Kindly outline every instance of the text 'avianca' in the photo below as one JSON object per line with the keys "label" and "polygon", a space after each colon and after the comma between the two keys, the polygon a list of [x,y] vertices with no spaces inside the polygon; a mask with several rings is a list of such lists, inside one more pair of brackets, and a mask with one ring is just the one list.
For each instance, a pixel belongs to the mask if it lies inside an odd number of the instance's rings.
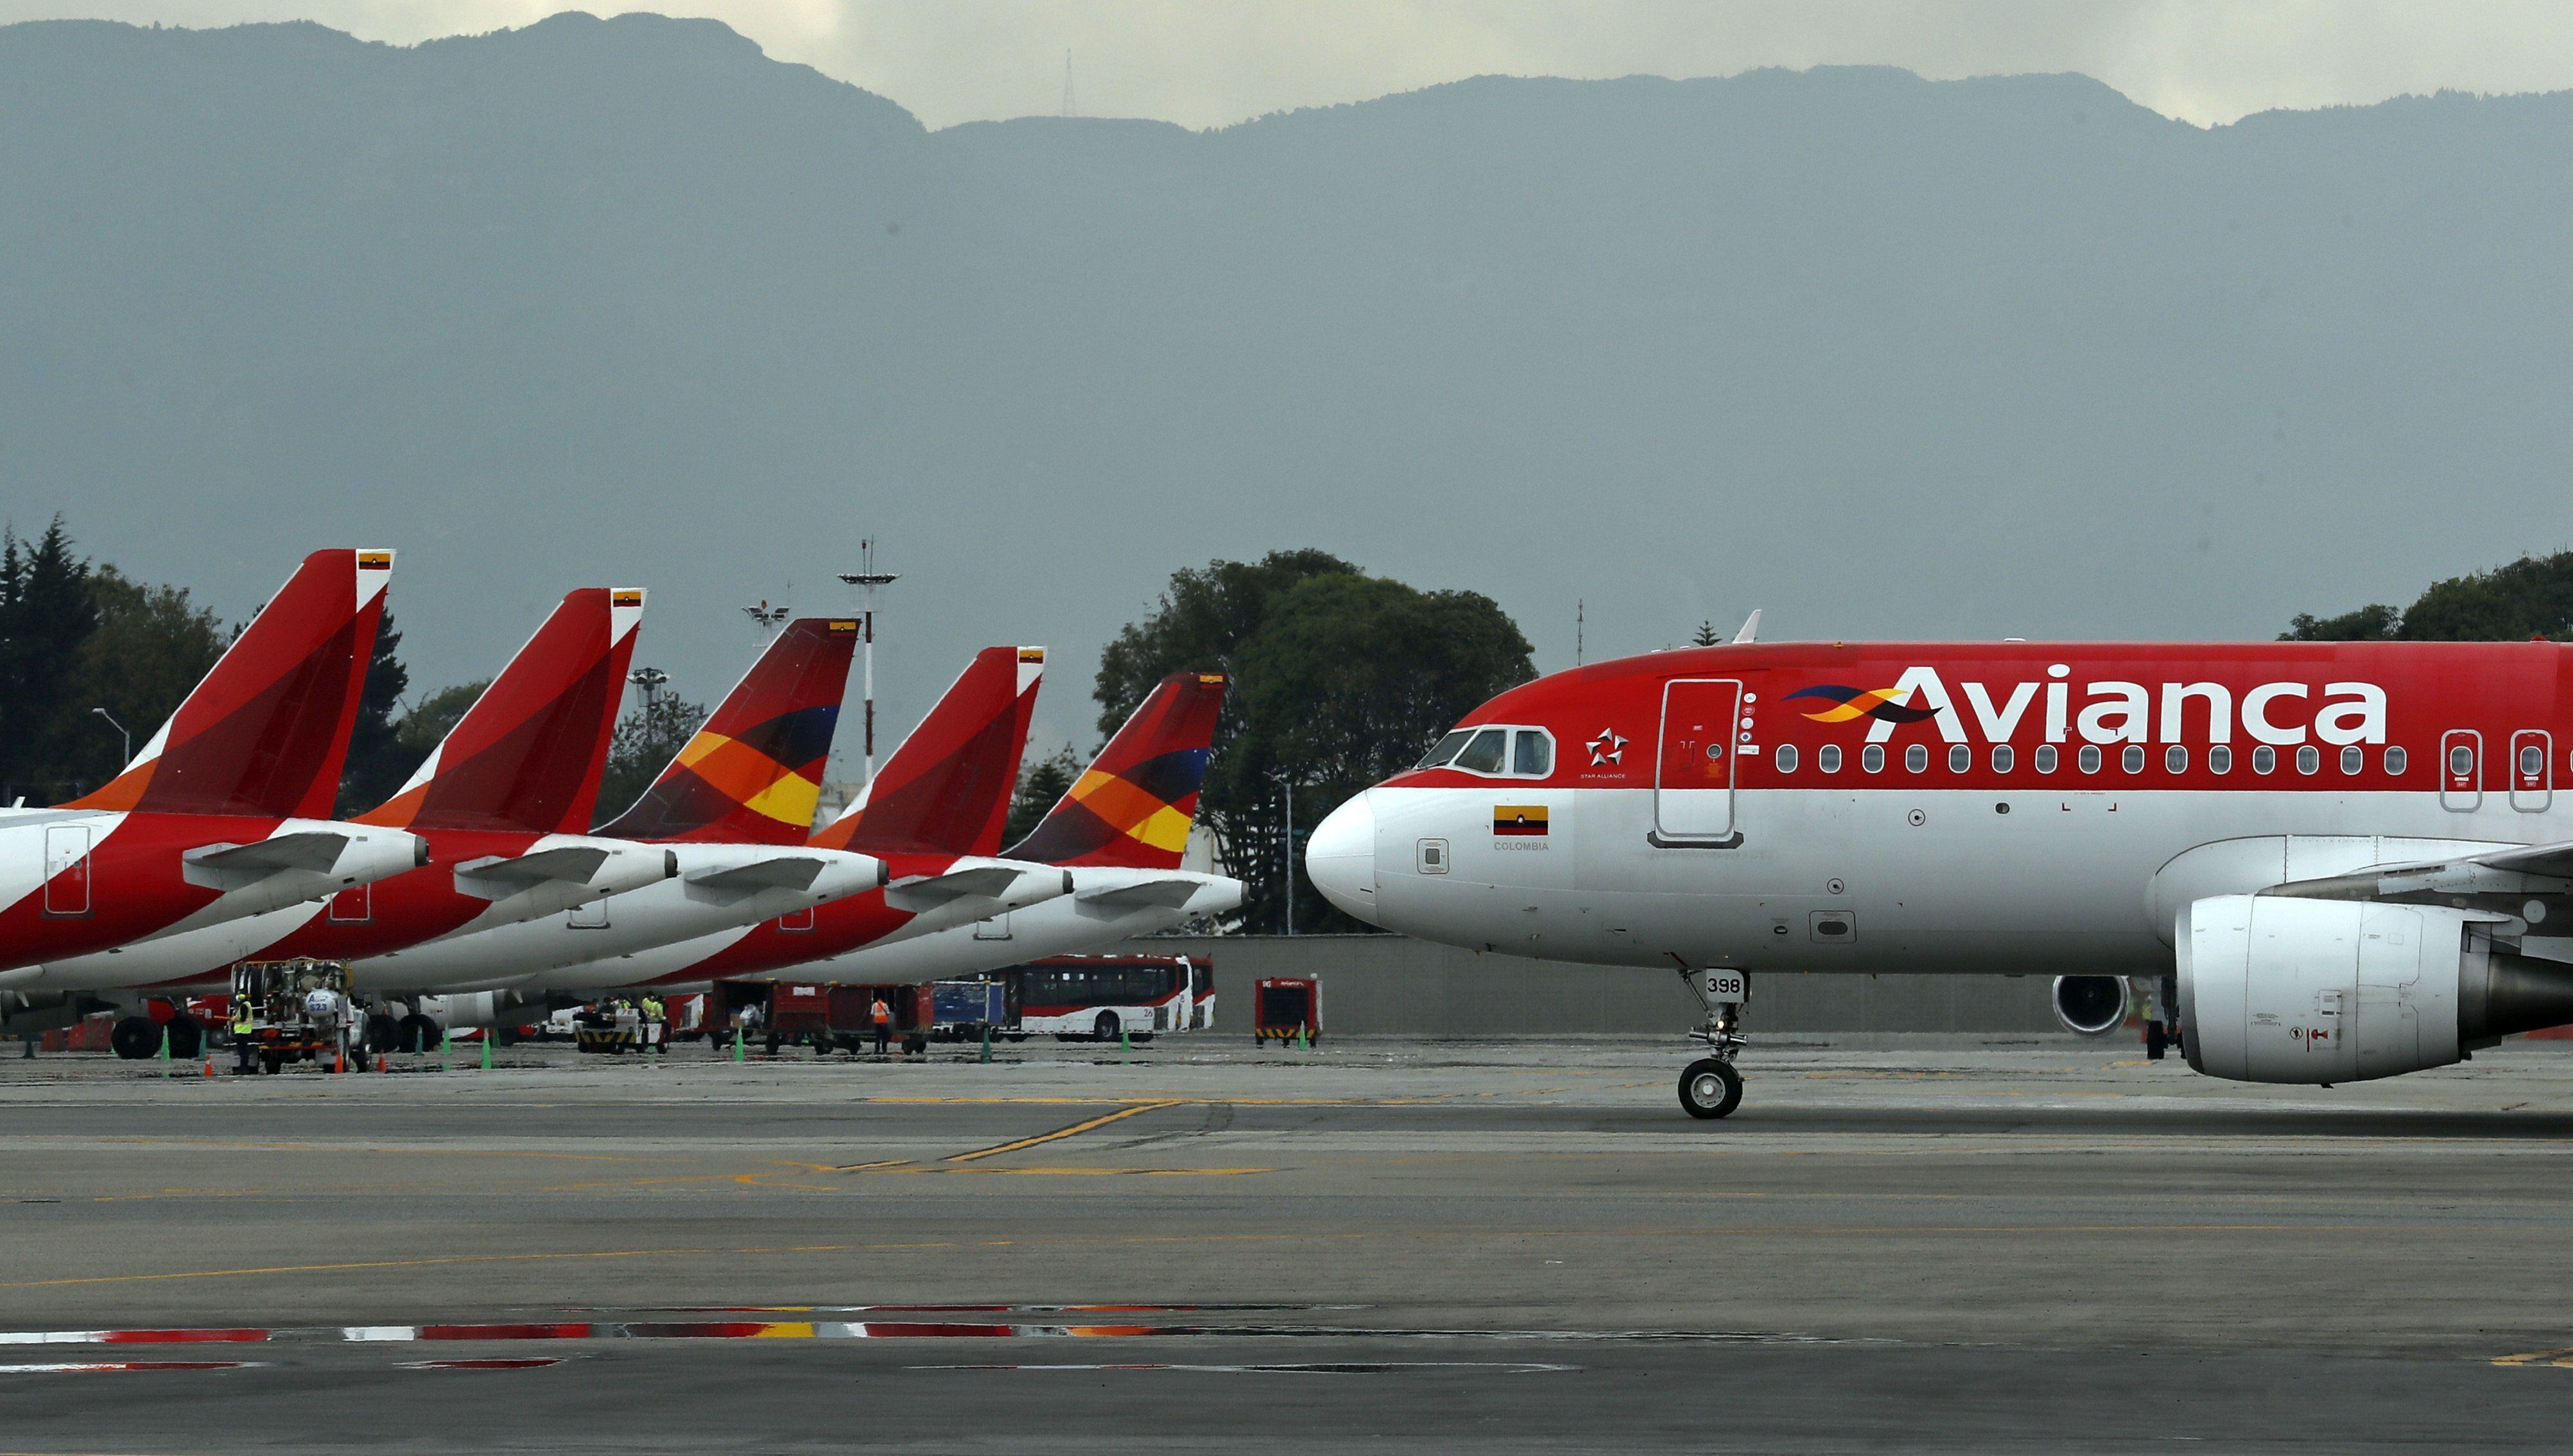
{"label": "text 'avianca'", "polygon": [[2231,686],[2205,681],[2150,684],[2116,680],[2083,682],[2077,704],[2067,665],[2050,666],[2047,681],[2018,681],[2000,692],[1980,681],[1961,681],[1954,695],[1936,669],[1925,665],[1907,668],[1892,687],[1868,690],[1829,683],[1789,693],[1784,700],[1811,720],[1832,723],[1869,719],[1867,742],[1885,742],[1905,723],[1932,723],[1946,742],[1969,743],[1968,717],[1988,743],[2008,742],[2025,728],[2041,728],[2046,742],[2133,743],[2231,742],[2237,722],[2243,735],[2256,743],[2294,746],[2311,738],[2331,746],[2385,742],[2387,696],[2382,686],[2364,682],[2267,682],[2243,690],[2237,702]]}

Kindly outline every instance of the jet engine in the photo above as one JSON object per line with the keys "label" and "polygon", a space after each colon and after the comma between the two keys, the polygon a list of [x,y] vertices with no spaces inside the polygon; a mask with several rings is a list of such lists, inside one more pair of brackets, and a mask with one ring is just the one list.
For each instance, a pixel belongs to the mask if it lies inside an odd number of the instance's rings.
{"label": "jet engine", "polygon": [[2128,982],[2121,976],[2067,976],[2054,979],[2050,1002],[2059,1021],[2067,1030],[2084,1037],[2105,1037],[2123,1027],[2131,1010]]}
{"label": "jet engine", "polygon": [[2486,912],[2365,901],[2224,895],[2192,902],[2176,939],[2178,990],[2185,1056],[2194,1071],[2233,1081],[2314,1085],[2374,1079],[2454,1064],[2510,1034],[2573,1022],[2573,966],[2523,957],[2492,940],[2508,919]]}

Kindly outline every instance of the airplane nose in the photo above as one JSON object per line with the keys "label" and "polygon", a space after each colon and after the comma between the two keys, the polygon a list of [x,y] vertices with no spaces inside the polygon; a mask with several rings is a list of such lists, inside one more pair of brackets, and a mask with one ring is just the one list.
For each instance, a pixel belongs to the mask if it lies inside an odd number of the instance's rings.
{"label": "airplane nose", "polygon": [[1308,878],[1332,905],[1358,919],[1374,925],[1376,881],[1374,859],[1375,824],[1368,790],[1346,801],[1324,819],[1307,840],[1305,860]]}

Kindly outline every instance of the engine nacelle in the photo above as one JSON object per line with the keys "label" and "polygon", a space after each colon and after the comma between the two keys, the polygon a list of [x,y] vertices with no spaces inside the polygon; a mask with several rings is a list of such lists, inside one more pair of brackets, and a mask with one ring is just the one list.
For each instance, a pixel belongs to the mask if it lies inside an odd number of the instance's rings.
{"label": "engine nacelle", "polygon": [[2192,902],[2176,939],[2177,979],[2185,1055],[2192,1069],[2211,1076],[2245,1082],[2321,1085],[2386,1077],[2459,1063],[2473,1050],[2511,1033],[2573,1022],[2573,966],[2531,960],[2489,943],[2492,914],[2435,907],[2267,896],[2220,896]]}
{"label": "engine nacelle", "polygon": [[2067,976],[2054,979],[2050,1002],[2060,1024],[2074,1034],[2089,1038],[2106,1037],[2124,1026],[2132,1009],[2128,983],[2123,976]]}

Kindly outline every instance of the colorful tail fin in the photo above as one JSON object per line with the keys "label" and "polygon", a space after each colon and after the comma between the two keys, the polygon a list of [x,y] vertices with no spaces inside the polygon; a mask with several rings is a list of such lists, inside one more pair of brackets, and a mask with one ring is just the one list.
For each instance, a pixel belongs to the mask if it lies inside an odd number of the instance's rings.
{"label": "colorful tail fin", "polygon": [[115,780],[66,808],[147,812],[327,818],[331,817],[392,570],[393,551],[339,548],[314,552],[241,633],[212,670]]}
{"label": "colorful tail fin", "polygon": [[595,833],[626,839],[802,844],[808,836],[858,634],[855,620],[815,618],[790,622],[695,735],[631,809]]}
{"label": "colorful tail fin", "polygon": [[1088,769],[1025,841],[1007,851],[1008,857],[1058,865],[1177,869],[1193,823],[1227,683],[1224,675],[1185,673],[1167,677],[1119,730]]}
{"label": "colorful tail fin", "polygon": [[813,845],[881,855],[896,852],[989,856],[999,850],[1046,655],[1042,647],[984,648],[889,759],[860,801],[812,837]]}
{"label": "colorful tail fin", "polygon": [[590,825],[645,597],[640,589],[585,588],[571,591],[395,796],[358,822],[404,828],[584,833]]}

